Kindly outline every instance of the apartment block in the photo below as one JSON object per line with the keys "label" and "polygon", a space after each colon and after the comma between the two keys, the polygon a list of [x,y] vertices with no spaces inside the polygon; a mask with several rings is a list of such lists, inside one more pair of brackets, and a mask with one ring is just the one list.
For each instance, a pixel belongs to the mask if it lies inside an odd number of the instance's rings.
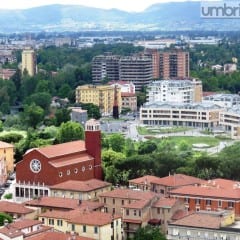
{"label": "apartment block", "polygon": [[143,87],[150,83],[153,78],[152,67],[152,59],[149,57],[141,55],[136,55],[138,56],[131,56],[121,57],[119,63],[119,78],[120,80],[133,82],[136,88],[136,91],[140,91]]}
{"label": "apartment block", "polygon": [[152,83],[148,85],[147,92],[147,102],[151,102],[151,103],[160,101],[161,102],[171,102],[184,103],[201,102],[202,98],[202,82],[194,79],[190,80],[163,80],[153,81]]}
{"label": "apartment block", "polygon": [[200,103],[181,103],[158,102],[154,103],[145,103],[140,109],[140,121],[144,124],[153,125],[176,126],[183,126],[203,128],[212,128],[218,126],[219,122],[219,114],[223,109],[219,106],[214,104]]}
{"label": "apartment block", "polygon": [[14,146],[11,144],[4,142],[0,141],[0,159],[1,157],[4,161],[4,165],[6,168],[6,170],[7,174],[8,174],[14,171]]}
{"label": "apartment block", "polygon": [[175,51],[171,52],[160,52],[159,61],[159,77],[163,79],[176,78],[189,78],[190,71],[189,68],[189,54],[188,52],[180,51]]}
{"label": "apartment block", "polygon": [[28,50],[23,50],[22,53],[22,72],[23,74],[25,70],[26,70],[29,76],[34,76],[36,73],[37,72],[36,57],[35,51],[31,49],[26,49]]}
{"label": "apartment block", "polygon": [[[114,100],[115,89],[113,86],[103,85],[84,85],[76,88],[76,103],[92,103],[98,106],[99,106],[100,110],[103,115],[109,115],[111,114],[113,110]],[[121,89],[118,87],[116,87],[117,100],[119,109],[120,112],[122,107],[121,94]]]}
{"label": "apartment block", "polygon": [[106,53],[105,55],[101,55],[95,56],[92,60],[92,79],[94,84],[103,84],[104,79],[106,79],[109,81],[115,81],[119,80],[119,62],[120,56],[116,55],[112,55],[111,53]]}

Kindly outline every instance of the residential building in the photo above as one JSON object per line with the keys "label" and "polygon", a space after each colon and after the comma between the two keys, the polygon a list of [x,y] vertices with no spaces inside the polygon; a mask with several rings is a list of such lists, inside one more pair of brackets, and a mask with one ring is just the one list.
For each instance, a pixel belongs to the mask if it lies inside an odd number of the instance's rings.
{"label": "residential building", "polygon": [[215,212],[207,211],[201,211],[192,213],[174,222],[169,223],[168,228],[168,232],[167,239],[171,240],[184,239],[182,240],[197,239],[224,239],[222,240],[231,239],[239,239],[240,233],[239,221],[235,221],[235,217],[233,212],[229,211],[219,211]]}
{"label": "residential building", "polygon": [[160,77],[160,54],[158,50],[157,49],[153,49],[147,48],[149,49],[145,49],[144,54],[146,56],[150,57],[152,60],[152,78],[155,79],[159,79]]}
{"label": "residential building", "polygon": [[122,225],[121,216],[102,212],[98,212],[73,210],[67,213],[67,215],[65,211],[48,211],[43,213],[39,215],[39,221],[40,219],[44,225],[53,227],[57,231],[66,233],[70,233],[84,237],[87,237],[92,239],[101,240],[122,239]]}
{"label": "residential building", "polygon": [[80,181],[94,179],[92,178],[102,179],[101,154],[101,134],[99,121],[92,119],[85,124],[85,141],[75,141],[39,148],[29,149],[24,155],[22,160],[16,164],[15,200],[23,201],[25,199],[30,199],[34,197],[49,196],[50,192],[49,187],[69,180],[75,180]]}
{"label": "residential building", "polygon": [[190,71],[189,70],[189,52],[180,51],[176,51],[170,52],[172,51],[168,52],[160,52],[159,65],[159,77],[163,79],[180,78],[189,78]]}
{"label": "residential building", "polygon": [[121,214],[123,219],[124,239],[132,237],[139,227],[143,227],[147,225],[149,220],[151,219],[151,206],[158,198],[156,194],[152,192],[142,191],[137,191],[129,189],[115,189],[115,190],[101,194],[100,195],[100,202],[104,204],[105,212],[112,214]]}
{"label": "residential building", "polygon": [[29,240],[47,240],[45,239],[52,240],[56,239],[59,240],[92,240],[94,239],[90,238],[78,236],[76,234],[66,233],[50,231],[42,233],[26,238]]}
{"label": "residential building", "polygon": [[22,51],[22,72],[23,74],[26,70],[29,76],[33,76],[35,75],[37,71],[36,56],[35,51],[31,49],[27,49]]}
{"label": "residential building", "polygon": [[161,80],[155,81],[148,85],[147,92],[147,102],[151,102],[151,103],[159,101],[162,102],[173,102],[184,103],[201,102],[202,100],[202,85],[201,81],[198,81],[194,79],[192,80],[188,79],[190,80]]}
{"label": "residential building", "polygon": [[136,55],[138,56],[131,56],[121,57],[119,63],[119,78],[120,80],[133,82],[136,88],[136,91],[140,91],[143,87],[150,83],[153,78],[152,67],[152,59],[149,57],[141,55]]}
{"label": "residential building", "polygon": [[88,117],[87,110],[85,110],[80,107],[72,107],[70,108],[71,112],[70,114],[71,118],[71,121],[77,122],[84,126],[88,119]]}
{"label": "residential building", "polygon": [[9,240],[19,240],[28,239],[28,237],[40,234],[51,230],[53,228],[45,226],[41,223],[41,222],[37,220],[24,219],[20,219],[12,223],[8,224],[2,228],[0,228],[0,239]]}
{"label": "residential building", "polygon": [[227,74],[232,73],[236,71],[237,71],[237,64],[235,63],[227,63],[229,64],[224,64],[223,69],[224,73]]}
{"label": "residential building", "polygon": [[122,103],[122,108],[127,108],[131,110],[132,111],[137,111],[137,96],[133,93],[121,93]]}
{"label": "residential building", "polygon": [[98,200],[99,194],[106,192],[111,190],[111,184],[97,179],[89,179],[91,180],[83,181],[75,181],[71,180],[51,186],[50,189],[50,195],[56,197],[62,197],[76,199],[87,200],[91,200],[93,201]]}
{"label": "residential building", "polygon": [[16,72],[16,70],[14,69],[2,69],[4,68],[0,69],[0,78],[4,80],[9,80]]}
{"label": "residential building", "polygon": [[212,94],[204,97],[203,98],[203,103],[207,103],[216,104],[224,108],[240,107],[240,96],[237,94]]}
{"label": "residential building", "polygon": [[0,141],[0,157],[4,159],[5,163],[6,170],[7,174],[12,173],[14,170],[14,146],[11,144],[4,142]]}
{"label": "residential building", "polygon": [[4,185],[6,182],[8,177],[6,163],[4,156],[1,156],[0,161],[0,185]]}
{"label": "residential building", "polygon": [[[108,115],[112,114],[114,103],[114,101],[115,87],[106,85],[96,85],[98,86],[92,85],[84,85],[76,88],[76,103],[92,103],[98,106],[99,106],[100,110],[103,115]],[[121,110],[122,105],[121,98],[121,89],[118,87],[116,87],[117,100],[119,109],[120,112]]]}
{"label": "residential building", "polygon": [[129,187],[132,188],[140,189],[144,191],[152,191],[156,193],[160,194],[161,197],[169,197],[169,194],[171,190],[182,186],[194,185],[199,185],[204,182],[206,182],[201,179],[183,174],[173,174],[175,175],[171,175],[164,177],[160,178],[155,176],[148,175],[141,177],[135,179],[129,180]]}
{"label": "residential building", "polygon": [[115,87],[116,84],[120,89],[121,87],[121,93],[130,93],[135,94],[135,86],[133,82],[118,80],[120,81],[112,81],[108,82],[108,84],[114,87]]}
{"label": "residential building", "polygon": [[153,103],[145,103],[140,109],[140,121],[144,124],[153,125],[176,126],[183,126],[201,128],[212,128],[218,126],[219,122],[219,114],[223,109],[219,106],[214,104],[202,103],[182,103],[158,102]]}
{"label": "residential building", "polygon": [[119,62],[120,56],[116,55],[112,55],[111,53],[107,53],[104,55],[99,55],[94,57],[92,61],[92,79],[94,84],[103,84],[104,80],[116,81],[119,80]]}
{"label": "residential building", "polygon": [[191,211],[196,211],[205,210],[209,211],[226,210],[234,210],[236,217],[240,216],[240,186],[239,182],[223,179],[213,179],[215,180],[210,180],[206,183],[199,186],[185,186],[175,189],[170,192],[170,197],[179,199],[184,202],[186,210]]}
{"label": "residential building", "polygon": [[39,214],[43,212],[46,212],[46,210],[52,211],[56,210],[57,211],[63,211],[66,213],[72,210],[78,209],[83,211],[85,210],[98,211],[102,211],[104,207],[104,204],[94,201],[87,201],[79,199],[76,199],[66,198],[63,196],[61,197],[42,197],[24,202],[24,203],[26,207],[30,207],[36,209]]}
{"label": "residential building", "polygon": [[28,207],[24,206],[24,204],[14,203],[16,202],[2,201],[4,200],[0,201],[0,212],[5,213],[9,215],[14,219],[20,219],[18,218],[25,219],[34,219],[34,218],[36,215],[35,210]]}

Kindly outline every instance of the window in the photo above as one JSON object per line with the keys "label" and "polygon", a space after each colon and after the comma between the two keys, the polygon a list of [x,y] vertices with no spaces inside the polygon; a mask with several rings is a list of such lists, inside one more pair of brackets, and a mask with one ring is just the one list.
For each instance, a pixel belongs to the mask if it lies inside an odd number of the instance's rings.
{"label": "window", "polygon": [[71,170],[67,170],[67,175],[70,175],[71,172],[69,171]]}
{"label": "window", "polygon": [[59,220],[58,218],[57,222],[57,226],[62,226],[62,220]]}
{"label": "window", "polygon": [[134,216],[138,215],[137,214],[137,211],[135,209],[134,211]]}
{"label": "window", "polygon": [[86,233],[86,225],[83,225],[83,233]]}
{"label": "window", "polygon": [[124,200],[122,200],[122,205],[124,205]]}
{"label": "window", "polygon": [[157,213],[160,214],[160,208],[157,208]]}
{"label": "window", "polygon": [[94,228],[94,234],[98,234],[98,227],[96,225]]}
{"label": "window", "polygon": [[115,199],[113,199],[113,204],[115,204]]}
{"label": "window", "polygon": [[126,209],[126,214],[128,217],[129,213],[129,209]]}
{"label": "window", "polygon": [[234,206],[234,202],[228,202],[228,206],[229,208],[233,208]]}
{"label": "window", "polygon": [[54,219],[49,219],[49,225],[54,225]]}
{"label": "window", "polygon": [[218,202],[218,207],[222,207],[222,201],[220,199]]}
{"label": "window", "polygon": [[59,177],[62,177],[63,176],[62,172],[59,172]]}
{"label": "window", "polygon": [[139,217],[141,217],[141,210],[139,210]]}
{"label": "window", "polygon": [[76,174],[78,173],[78,169],[76,167],[74,170],[75,175]]}
{"label": "window", "polygon": [[104,202],[106,205],[106,198],[104,198]]}
{"label": "window", "polygon": [[189,203],[189,198],[185,198],[185,203]]}
{"label": "window", "polygon": [[72,224],[71,227],[71,231],[75,231],[75,224]]}
{"label": "window", "polygon": [[161,194],[164,194],[165,192],[162,188],[160,191]]}
{"label": "window", "polygon": [[42,219],[42,223],[44,224],[45,223],[45,219],[43,217]]}
{"label": "window", "polygon": [[200,204],[200,201],[202,200],[198,199],[195,199],[195,204]]}
{"label": "window", "polygon": [[113,208],[112,211],[113,214],[115,214],[115,208]]}
{"label": "window", "polygon": [[206,205],[211,205],[211,200],[206,200]]}

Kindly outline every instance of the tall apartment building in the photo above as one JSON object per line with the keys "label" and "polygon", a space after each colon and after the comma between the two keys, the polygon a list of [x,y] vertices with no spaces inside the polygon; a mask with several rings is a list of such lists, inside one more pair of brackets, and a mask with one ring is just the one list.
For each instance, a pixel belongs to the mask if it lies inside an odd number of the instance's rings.
{"label": "tall apartment building", "polygon": [[189,53],[187,52],[179,51],[175,51],[173,52],[161,52],[159,58],[159,77],[164,79],[173,78],[188,78],[189,76]]}
{"label": "tall apartment building", "polygon": [[94,84],[102,84],[104,79],[106,78],[111,81],[115,81],[119,80],[119,62],[120,56],[108,54],[104,55],[99,55],[94,57],[92,61],[92,79]]}
{"label": "tall apartment building", "polygon": [[33,76],[35,75],[37,71],[36,66],[37,68],[36,63],[36,56],[35,51],[31,49],[26,49],[28,50],[23,50],[22,55],[22,73],[23,73],[25,69],[29,75],[29,76]]}
{"label": "tall apartment building", "polygon": [[163,102],[175,102],[180,103],[178,102],[184,103],[201,102],[202,98],[202,82],[194,79],[188,80],[161,80],[155,81],[150,84],[149,85],[147,91],[147,101],[150,102],[154,102],[158,101]]}
{"label": "tall apartment building", "polygon": [[126,57],[121,57],[120,61],[119,62],[119,79],[125,81],[129,81],[133,82],[136,88],[136,91],[140,91],[143,86],[145,86],[150,83],[153,77],[152,70],[152,60],[150,57],[144,56],[128,56]]}
{"label": "tall apartment building", "polygon": [[[113,110],[114,100],[114,88],[113,86],[97,85],[98,86],[92,85],[84,85],[76,88],[76,103],[92,103],[100,107],[100,110],[103,115],[107,115],[111,114]],[[121,96],[121,88],[117,86],[117,98],[119,110],[120,113],[122,105]]]}

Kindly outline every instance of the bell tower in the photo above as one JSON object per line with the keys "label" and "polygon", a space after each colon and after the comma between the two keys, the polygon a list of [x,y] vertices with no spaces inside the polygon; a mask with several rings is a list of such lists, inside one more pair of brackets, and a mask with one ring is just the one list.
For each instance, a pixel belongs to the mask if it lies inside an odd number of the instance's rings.
{"label": "bell tower", "polygon": [[100,122],[94,119],[91,119],[87,121],[85,125],[85,144],[87,151],[90,155],[94,157],[94,178],[102,180],[103,176],[102,172],[101,159],[101,139]]}

